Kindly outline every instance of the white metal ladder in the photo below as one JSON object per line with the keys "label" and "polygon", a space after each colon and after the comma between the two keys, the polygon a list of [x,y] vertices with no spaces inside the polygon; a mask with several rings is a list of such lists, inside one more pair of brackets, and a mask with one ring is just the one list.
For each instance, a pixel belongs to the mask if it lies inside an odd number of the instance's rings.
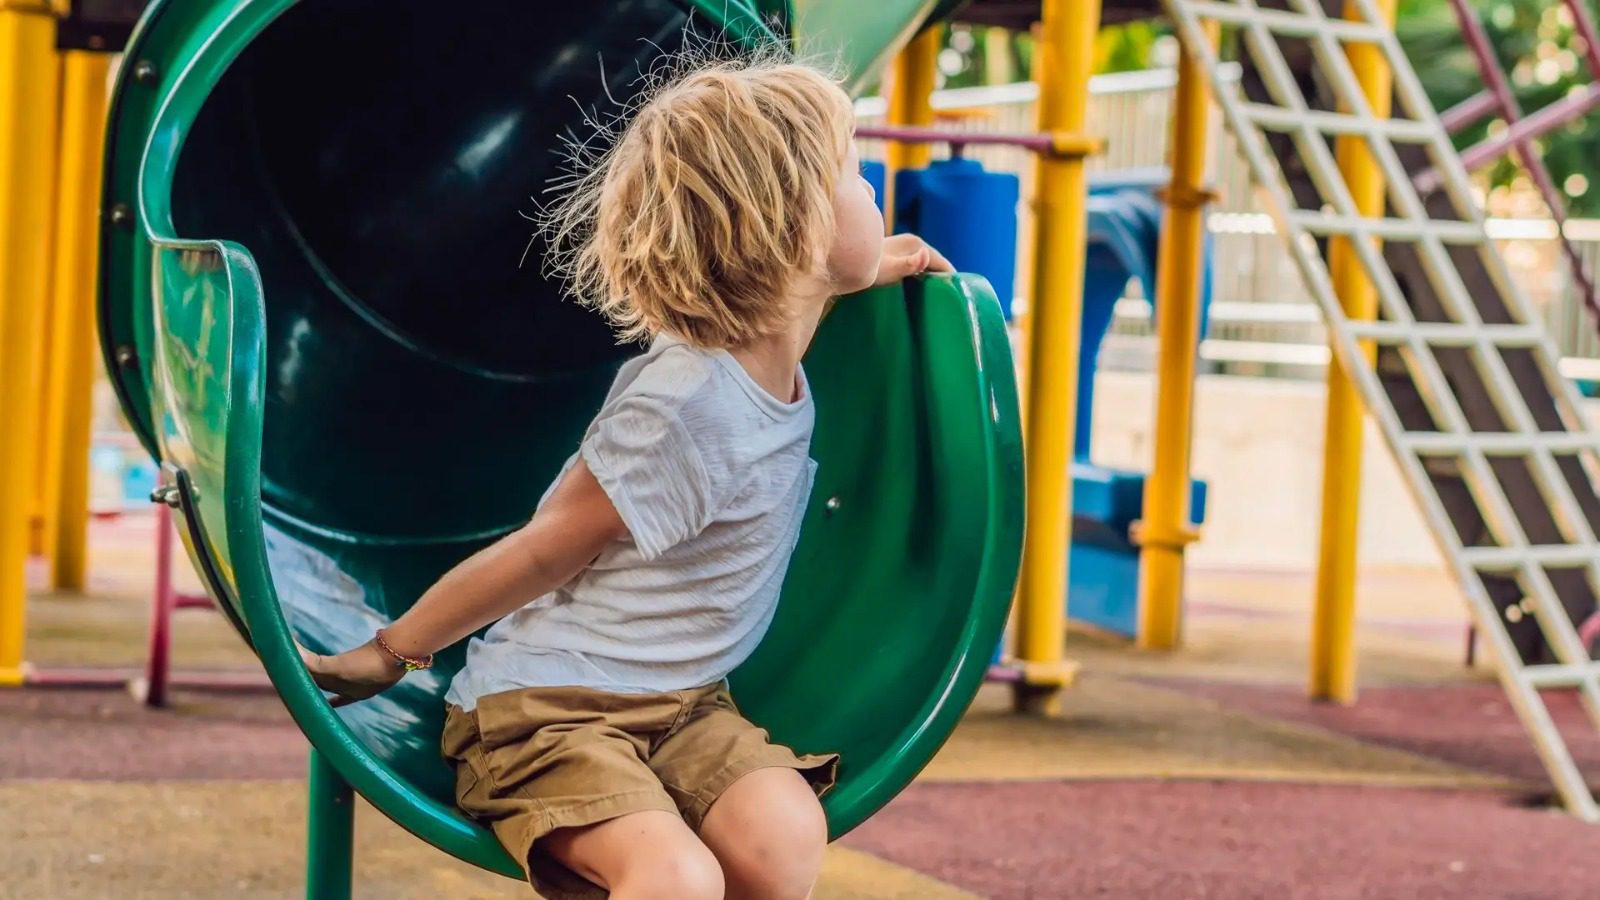
{"label": "white metal ladder", "polygon": [[[1271,207],[1278,229],[1328,325],[1333,348],[1381,428],[1499,663],[1501,681],[1568,809],[1586,821],[1600,821],[1600,810],[1552,718],[1540,690],[1577,688],[1593,725],[1600,726],[1600,667],[1579,635],[1579,624],[1595,614],[1600,580],[1600,436],[1586,428],[1576,389],[1557,372],[1558,353],[1486,233],[1465,172],[1409,61],[1371,0],[1356,0],[1357,16],[1332,18],[1317,0],[1162,0],[1186,45],[1206,63],[1213,93]],[[1387,182],[1387,209],[1383,216],[1361,216],[1333,156],[1332,141],[1343,134],[1364,139]],[[1346,237],[1379,298],[1379,321],[1351,321],[1343,312],[1329,273],[1325,238]],[[1343,51],[1352,42],[1373,45],[1389,60],[1397,103],[1392,118],[1376,118]],[[1206,22],[1215,22],[1251,56],[1256,90],[1222,77],[1217,51],[1205,35]],[[1419,193],[1412,176],[1433,166],[1441,176],[1439,186]],[[1302,83],[1288,60],[1311,63],[1312,82]],[[1370,360],[1361,345],[1377,349]]]}

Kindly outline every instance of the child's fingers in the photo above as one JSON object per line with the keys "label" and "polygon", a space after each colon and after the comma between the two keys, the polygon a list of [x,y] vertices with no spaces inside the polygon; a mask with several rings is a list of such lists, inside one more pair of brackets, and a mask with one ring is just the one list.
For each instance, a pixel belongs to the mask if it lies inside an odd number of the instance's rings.
{"label": "child's fingers", "polygon": [[296,641],[294,645],[298,652],[303,664],[310,672],[315,673],[319,672],[323,667],[323,656],[313,653],[305,648]]}
{"label": "child's fingers", "polygon": [[926,272],[947,273],[952,273],[956,270],[947,258],[929,244],[924,247],[928,257],[925,268]]}
{"label": "child's fingers", "polygon": [[880,261],[876,284],[883,285],[896,283],[920,271],[919,253],[910,254],[886,254]]}

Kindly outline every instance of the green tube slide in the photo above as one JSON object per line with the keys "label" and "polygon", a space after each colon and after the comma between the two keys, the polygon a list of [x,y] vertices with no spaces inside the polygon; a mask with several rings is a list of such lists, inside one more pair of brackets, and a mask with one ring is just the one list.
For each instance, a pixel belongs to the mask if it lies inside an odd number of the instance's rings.
{"label": "green tube slide", "polygon": [[[375,700],[332,711],[304,672],[290,639],[330,652],[362,643],[454,562],[521,523],[599,405],[616,365],[628,355],[598,318],[561,300],[521,217],[560,164],[559,139],[634,90],[639,70],[692,35],[746,44],[782,39],[841,60],[858,83],[922,22],[931,0],[842,0],[556,3],[479,0],[427,5],[375,0],[163,0],[150,6],[130,46],[112,108],[102,243],[100,309],[104,355],[128,418],[170,477],[188,552],[215,599],[250,645],[323,762],[380,810],[423,839],[467,861],[515,876],[518,870],[489,834],[457,813],[437,746],[446,681],[461,663],[461,647]],[[905,786],[937,750],[978,688],[1003,626],[1017,569],[1022,525],[1022,462],[1012,361],[997,302],[981,278],[936,276],[840,300],[805,362],[817,399],[817,485],[775,625],[756,655],[734,675],[734,690],[748,714],[799,750],[842,752],[841,784],[826,804],[835,835],[851,829]]]}

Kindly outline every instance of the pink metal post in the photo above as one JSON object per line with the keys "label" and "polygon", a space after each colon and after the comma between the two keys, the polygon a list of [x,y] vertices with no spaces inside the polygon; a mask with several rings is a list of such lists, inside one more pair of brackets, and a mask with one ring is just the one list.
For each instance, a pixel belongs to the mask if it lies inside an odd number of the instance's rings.
{"label": "pink metal post", "polygon": [[151,607],[150,634],[142,692],[144,701],[150,706],[165,706],[170,666],[171,620],[176,607],[176,590],[172,583],[172,526],[170,510],[164,503],[157,506],[156,581]]}
{"label": "pink metal post", "polygon": [[953,156],[960,156],[965,145],[994,145],[1018,147],[1042,154],[1077,153],[1085,143],[1094,144],[1079,136],[1042,133],[1015,133],[965,132],[914,126],[862,126],[855,129],[855,137],[863,139],[896,141],[906,143],[943,143],[949,145]]}
{"label": "pink metal post", "polygon": [[174,613],[183,609],[216,609],[208,596],[182,593],[173,584],[174,523],[170,508],[161,502],[156,511],[156,570],[151,602],[150,628],[147,654],[142,673],[135,675],[125,669],[57,668],[29,671],[27,685],[41,687],[76,688],[126,687],[132,695],[148,706],[161,707],[167,705],[172,686],[205,691],[259,691],[271,689],[268,680],[258,672],[210,672],[174,673],[172,666],[172,625]]}

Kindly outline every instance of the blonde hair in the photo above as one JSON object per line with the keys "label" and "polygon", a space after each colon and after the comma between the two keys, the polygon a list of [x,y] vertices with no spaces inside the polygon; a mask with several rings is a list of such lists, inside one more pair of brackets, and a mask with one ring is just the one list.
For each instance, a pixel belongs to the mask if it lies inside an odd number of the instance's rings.
{"label": "blonde hair", "polygon": [[732,347],[783,328],[793,317],[784,297],[794,278],[816,270],[825,259],[834,228],[833,196],[852,134],[852,104],[837,82],[818,68],[770,55],[698,65],[657,79],[609,149],[586,160],[579,145],[571,188],[541,217],[550,246],[547,272],[567,278],[567,293],[606,316],[624,340],[640,340],[664,331],[703,347]]}

